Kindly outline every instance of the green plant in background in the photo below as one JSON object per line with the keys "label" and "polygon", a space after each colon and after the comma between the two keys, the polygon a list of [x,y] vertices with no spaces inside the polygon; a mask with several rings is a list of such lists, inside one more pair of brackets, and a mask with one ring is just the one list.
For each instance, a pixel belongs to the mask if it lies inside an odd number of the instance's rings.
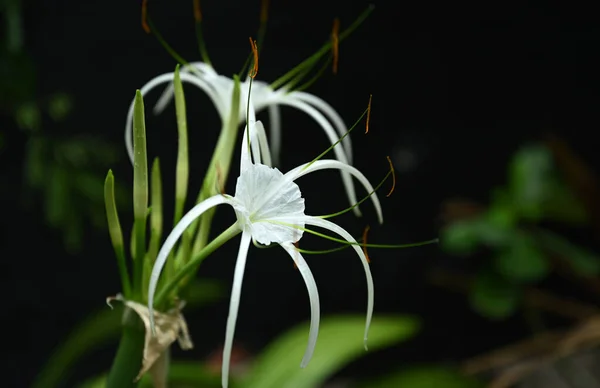
{"label": "green plant in background", "polygon": [[539,282],[548,276],[552,269],[552,258],[559,257],[583,277],[596,276],[600,271],[600,258],[543,225],[551,224],[577,226],[587,222],[587,214],[582,204],[557,173],[550,150],[541,144],[521,148],[514,156],[510,164],[508,186],[494,190],[489,207],[473,217],[451,223],[444,229],[441,240],[444,249],[453,254],[469,255],[486,246],[489,250],[490,260],[483,263],[471,286],[470,301],[475,310],[488,317],[499,319],[511,316],[520,305],[523,287]]}
{"label": "green plant in background", "polygon": [[[101,188],[103,184],[101,172],[109,165],[115,163],[120,156],[114,146],[100,139],[83,134],[76,136],[45,132],[42,124],[46,117],[56,123],[64,124],[73,109],[73,100],[69,94],[60,92],[39,98],[36,91],[36,68],[25,47],[21,17],[22,5],[21,0],[4,0],[0,5],[0,15],[6,27],[5,39],[0,45],[0,110],[13,118],[15,125],[27,135],[23,170],[26,199],[26,205],[30,206],[41,201],[45,221],[52,227],[61,231],[66,249],[73,254],[82,247],[84,226],[90,221],[95,228],[104,229],[106,225],[100,205],[103,201]],[[9,145],[4,142],[4,137],[0,135],[0,151]],[[116,196],[121,200],[125,194],[120,189]]]}

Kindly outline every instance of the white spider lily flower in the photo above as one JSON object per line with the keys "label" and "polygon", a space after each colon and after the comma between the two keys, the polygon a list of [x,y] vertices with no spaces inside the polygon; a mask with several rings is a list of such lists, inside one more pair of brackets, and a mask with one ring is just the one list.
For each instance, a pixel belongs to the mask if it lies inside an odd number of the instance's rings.
{"label": "white spider lily flower", "polygon": [[[261,162],[270,152],[262,146],[268,147],[261,121],[254,123],[250,120],[251,138],[259,140],[259,147],[249,146],[247,136],[247,126],[244,132],[241,154],[240,174],[237,180],[234,196],[223,194],[210,197],[193,207],[174,228],[165,241],[158,254],[151,274],[148,293],[148,304],[151,318],[156,289],[161,272],[172,249],[188,227],[206,211],[218,205],[226,204],[231,206],[235,212],[237,220],[235,226],[242,233],[234,274],[226,329],[222,370],[222,387],[228,387],[229,366],[245,268],[249,247],[251,241],[264,245],[277,244],[283,248],[295,263],[305,283],[310,300],[311,320],[307,347],[300,366],[305,367],[312,357],[317,339],[320,315],[319,298],[316,283],[306,262],[293,244],[301,239],[306,226],[316,226],[333,232],[352,245],[363,265],[366,276],[368,296],[366,322],[364,336],[365,349],[373,312],[374,296],[373,280],[366,255],[353,237],[341,227],[326,219],[305,214],[305,202],[299,187],[295,181],[300,177],[319,170],[334,169],[342,171],[356,178],[370,194],[375,190],[364,175],[354,167],[336,160],[319,160],[301,165],[284,174],[277,169]],[[374,193],[371,197],[380,222],[383,220],[380,202]],[[250,156],[249,147],[254,157],[254,162]],[[255,137],[252,132],[258,132]]]}
{"label": "white spider lily flower", "polygon": [[[349,130],[343,120],[331,105],[317,96],[302,91],[289,91],[286,86],[274,90],[265,82],[253,79],[251,91],[251,108],[256,114],[268,107],[270,127],[270,139],[273,159],[277,164],[281,146],[281,121],[280,106],[289,106],[305,112],[323,129],[332,146]],[[193,62],[181,67],[180,73],[181,81],[190,83],[204,91],[213,103],[223,123],[230,117],[231,97],[235,80],[218,74],[212,67],[203,62]],[[161,113],[173,97],[173,72],[157,76],[144,85],[140,90],[143,96],[159,85],[165,83],[169,84],[153,109],[155,114]],[[333,149],[336,159],[345,164],[352,164],[352,145],[349,137],[345,137],[340,143],[336,144]],[[252,118],[246,118],[248,95],[249,77],[241,84],[239,120],[241,124]],[[125,143],[130,160],[133,160],[132,131],[133,105],[132,101],[127,117],[125,133]],[[341,171],[342,179],[350,204],[354,205],[357,201],[354,185],[351,176],[346,171]],[[357,216],[362,215],[357,205],[353,210]]]}

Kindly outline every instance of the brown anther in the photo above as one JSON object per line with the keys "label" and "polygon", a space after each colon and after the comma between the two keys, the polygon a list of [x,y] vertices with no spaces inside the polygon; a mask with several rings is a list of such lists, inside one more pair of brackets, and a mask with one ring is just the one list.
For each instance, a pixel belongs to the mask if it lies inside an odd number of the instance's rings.
{"label": "brown anther", "polygon": [[268,12],[269,4],[269,0],[262,0],[261,5],[260,23],[266,23],[268,18]]}
{"label": "brown anther", "polygon": [[364,230],[363,233],[363,245],[362,247],[368,263],[372,262],[371,261],[367,251],[367,238],[370,227],[371,226],[367,225]]}
{"label": "brown anther", "polygon": [[193,0],[193,5],[194,19],[197,23],[202,21],[202,17],[200,5],[200,1],[198,0]]}
{"label": "brown anther", "polygon": [[337,74],[339,57],[339,25],[340,23],[338,18],[335,18],[333,23],[332,34],[331,33],[332,39],[333,62],[333,69],[332,67],[333,74]]}
{"label": "brown anther", "polygon": [[365,133],[366,135],[369,131],[369,129],[371,110],[372,98],[372,94],[370,94],[367,110],[366,127]]}
{"label": "brown anther", "polygon": [[255,78],[258,72],[258,61],[259,57],[258,52],[256,40],[253,40],[250,36],[249,39],[251,45],[254,58],[254,63],[253,68],[250,72],[249,75],[251,78]]}
{"label": "brown anther", "polygon": [[395,188],[396,183],[395,172],[392,162],[389,156],[386,156],[387,159],[389,163],[392,174],[392,186],[389,192],[386,196],[387,197],[389,197],[393,192]]}
{"label": "brown anther", "polygon": [[147,23],[147,0],[143,0],[142,2],[141,17],[141,21],[142,27],[146,33],[150,33],[152,31]]}

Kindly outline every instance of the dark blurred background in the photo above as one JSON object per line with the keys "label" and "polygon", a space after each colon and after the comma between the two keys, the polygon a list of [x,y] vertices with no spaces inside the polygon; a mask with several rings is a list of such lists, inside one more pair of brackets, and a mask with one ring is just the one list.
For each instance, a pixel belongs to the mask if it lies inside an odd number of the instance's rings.
{"label": "dark blurred background", "polygon": [[[356,237],[370,224],[370,243],[415,242],[437,237],[444,224],[442,205],[457,198],[487,204],[491,188],[505,184],[510,157],[524,144],[540,141],[550,132],[560,136],[594,172],[598,169],[597,150],[600,26],[591,10],[556,5],[457,3],[438,4],[412,3],[375,4],[377,8],[361,27],[341,44],[338,75],[328,72],[308,90],[330,102],[349,125],[362,114],[372,92],[373,100],[369,135],[359,127],[352,135],[355,164],[375,184],[386,174],[388,154],[396,167],[396,191],[386,199],[387,185],[380,192],[386,223],[376,226],[373,207],[365,201],[362,220],[346,213],[339,221]],[[104,297],[120,292],[116,261],[103,223],[102,182],[109,167],[123,192],[120,207],[122,227],[127,231],[132,220],[129,192],[133,176],[122,139],[127,110],[136,90],[158,74],[172,71],[176,63],[152,35],[145,34],[140,25],[140,1],[3,1],[5,14],[18,3],[21,37],[20,49],[12,52],[6,43],[0,64],[1,99],[0,134],[2,226],[1,293],[4,297],[3,322],[6,345],[2,347],[3,385],[27,387],[57,345],[83,317],[104,307]],[[378,374],[398,364],[418,362],[458,362],[527,336],[530,330],[521,313],[497,322],[474,312],[463,294],[430,285],[426,275],[432,267],[466,272],[478,263],[446,254],[437,245],[398,250],[370,249],[376,288],[376,313],[404,313],[422,316],[424,326],[419,335],[401,346],[367,356],[339,376],[361,377]],[[282,250],[250,251],[235,341],[250,354],[257,353],[272,339],[296,323],[309,319],[305,286]],[[261,53],[258,80],[273,81],[329,40],[333,19],[339,16],[342,29],[369,5],[363,1],[291,2],[271,0],[266,38]],[[204,36],[211,60],[221,75],[237,74],[248,54],[248,36],[256,36],[261,1],[254,1],[202,2]],[[218,303],[185,312],[196,347],[185,354],[174,348],[175,356],[203,359],[222,345],[230,285],[238,240],[224,245],[202,265],[199,277],[222,280],[227,291]],[[366,296],[362,266],[347,250],[330,255],[307,257],[321,294],[322,314],[365,312]],[[186,85],[191,158],[190,193],[198,191],[219,132],[219,118],[207,96]],[[145,96],[149,157],[161,156],[167,216],[172,203],[177,136],[173,104],[157,117],[150,112],[160,92]],[[314,158],[329,145],[321,130],[304,114],[285,108],[282,114],[284,129],[280,170],[285,171]],[[167,41],[187,60],[200,60],[194,30],[191,2],[149,1],[149,13]],[[307,200],[307,212],[316,215],[340,210],[348,205],[337,174],[324,172],[304,178],[300,185]],[[78,363],[73,382],[108,369],[116,342]],[[219,232],[235,220],[226,208],[219,209],[212,231]],[[583,244],[597,249],[594,233],[584,228],[573,235]],[[52,168],[50,159],[62,156],[86,170]],[[306,249],[328,248],[327,243],[307,235],[301,242]],[[546,285],[553,291],[569,294],[572,290],[564,282],[548,279]],[[8,18],[1,20],[0,37],[9,42]],[[31,151],[36,137],[43,146],[45,151]],[[67,110],[56,119],[52,103]],[[68,149],[87,146],[84,157]],[[236,151],[231,177],[236,177],[238,156]],[[33,109],[23,113],[23,104],[34,101]],[[588,294],[575,292],[573,297],[585,299]],[[232,192],[234,178],[226,186]]]}

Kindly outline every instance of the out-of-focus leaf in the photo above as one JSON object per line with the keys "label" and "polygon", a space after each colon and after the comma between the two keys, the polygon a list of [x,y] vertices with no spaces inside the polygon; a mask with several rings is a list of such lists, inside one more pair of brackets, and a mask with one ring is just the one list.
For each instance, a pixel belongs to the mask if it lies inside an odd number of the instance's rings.
{"label": "out-of-focus leaf", "polygon": [[66,380],[73,364],[79,360],[79,358],[101,344],[106,344],[109,340],[117,338],[119,333],[121,321],[122,311],[122,307],[116,307],[114,311],[107,308],[97,312],[90,316],[71,331],[70,336],[65,341],[61,341],[54,353],[47,362],[44,368],[37,378],[33,385],[34,388],[51,388],[59,386],[61,382]]}
{"label": "out-of-focus leaf", "polygon": [[549,220],[574,224],[582,224],[588,221],[588,215],[583,204],[575,195],[572,190],[559,180],[556,179],[549,183],[544,204],[544,218]]}
{"label": "out-of-focus leaf", "polygon": [[469,296],[471,304],[475,311],[491,319],[503,319],[508,317],[515,311],[519,304],[520,290],[516,285],[504,279],[498,275],[490,271],[483,271],[478,273],[472,285],[472,288]]}
{"label": "out-of-focus leaf", "polygon": [[530,282],[539,280],[543,278],[548,274],[550,267],[546,258],[540,248],[536,245],[536,241],[529,235],[522,233],[515,236],[511,243],[507,246],[495,253],[494,263],[496,268],[504,277],[522,282]]}
{"label": "out-of-focus leaf", "polygon": [[547,185],[552,168],[552,159],[550,151],[542,146],[529,146],[518,151],[513,158],[510,169],[510,192],[522,216],[527,219],[537,221],[543,216],[543,202],[548,188]]}
{"label": "out-of-focus leaf", "polygon": [[442,248],[449,252],[466,254],[472,252],[480,245],[487,245],[492,247],[503,246],[510,242],[515,231],[497,226],[488,221],[485,217],[473,219],[458,221],[447,226],[441,233],[440,241]]}
{"label": "out-of-focus leaf", "polygon": [[[221,388],[221,380],[220,375],[212,373],[203,364],[195,362],[174,361],[170,363],[168,379],[170,388],[189,387],[216,388]],[[79,385],[79,388],[106,388],[106,374],[89,380]],[[150,388],[154,386],[148,373],[141,378],[139,385],[140,388]]]}
{"label": "out-of-focus leaf", "polygon": [[31,58],[26,52],[22,51],[17,53],[9,52],[4,45],[0,45],[0,106],[8,108],[8,111],[13,111],[20,105],[33,98],[35,93],[36,75],[34,64]]}
{"label": "out-of-focus leaf", "polygon": [[38,131],[41,127],[41,113],[38,106],[34,102],[30,102],[22,105],[16,110],[16,118],[17,124],[21,129],[29,131]]}
{"label": "out-of-focus leaf", "polygon": [[[302,324],[284,334],[269,345],[256,359],[249,375],[239,386],[246,388],[311,388],[319,386],[329,377],[350,361],[367,354],[363,346],[363,336],[365,320],[364,316],[339,316],[325,318],[321,323],[318,340],[314,355],[308,366],[304,369],[300,369],[300,362],[306,347],[308,334],[308,324]],[[410,338],[417,332],[418,322],[415,318],[403,316],[375,316],[370,329],[368,346],[371,351],[388,346],[398,342]]]}
{"label": "out-of-focus leaf", "polygon": [[[67,380],[69,372],[82,357],[113,340],[116,342],[121,331],[122,308],[119,304],[115,304],[115,310],[111,310],[107,307],[91,315],[74,329],[66,340],[62,341],[48,361],[34,383],[33,388],[52,388],[60,386],[62,382]],[[187,308],[208,304],[214,301],[220,297],[222,287],[219,283],[209,279],[200,279],[189,287],[191,291],[186,299]]]}
{"label": "out-of-focus leaf", "polygon": [[495,189],[492,194],[492,201],[488,210],[486,213],[485,218],[490,224],[500,229],[510,229],[516,227],[518,220],[518,213],[511,198],[509,193],[504,189]]}
{"label": "out-of-focus leaf", "polygon": [[57,93],[50,98],[48,105],[48,112],[51,118],[55,121],[61,121],[65,119],[72,109],[73,101],[71,97],[65,93]]}
{"label": "out-of-focus leaf", "polygon": [[568,262],[570,263],[573,269],[582,275],[587,276],[593,276],[600,273],[600,257],[593,253],[570,242],[561,236],[545,230],[537,230],[536,237],[538,237],[542,245],[551,252],[560,256]]}
{"label": "out-of-focus leaf", "polygon": [[433,366],[417,366],[394,373],[388,376],[371,381],[361,383],[358,388],[482,388],[486,385],[482,382],[473,378],[462,375],[456,370],[452,368],[432,365]]}

